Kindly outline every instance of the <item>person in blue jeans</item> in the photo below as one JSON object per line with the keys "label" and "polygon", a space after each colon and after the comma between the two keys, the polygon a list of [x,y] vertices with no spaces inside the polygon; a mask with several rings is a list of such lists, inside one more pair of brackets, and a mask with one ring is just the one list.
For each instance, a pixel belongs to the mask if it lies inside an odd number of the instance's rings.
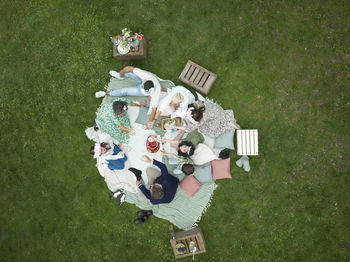
{"label": "person in blue jeans", "polygon": [[162,163],[154,159],[152,161],[148,156],[143,156],[145,162],[152,163],[159,168],[161,172],[160,176],[156,178],[152,184],[150,185],[149,190],[143,185],[143,181],[141,178],[141,171],[133,168],[129,170],[135,173],[137,177],[136,184],[144,195],[149,199],[152,204],[156,204],[169,203],[174,199],[178,186],[179,180],[175,177],[168,173],[166,166]]}
{"label": "person in blue jeans", "polygon": [[[119,73],[115,71],[109,71],[110,75],[116,78],[121,79],[128,77],[134,79],[137,83],[137,85],[132,87],[123,88],[115,90],[107,91],[106,92],[102,91],[96,92],[96,98],[107,96],[150,96],[150,118],[149,123],[153,123],[153,120],[155,115],[160,101],[161,93],[161,86],[156,76],[151,73],[138,68],[130,66],[126,66]],[[140,104],[146,106],[146,100]]]}

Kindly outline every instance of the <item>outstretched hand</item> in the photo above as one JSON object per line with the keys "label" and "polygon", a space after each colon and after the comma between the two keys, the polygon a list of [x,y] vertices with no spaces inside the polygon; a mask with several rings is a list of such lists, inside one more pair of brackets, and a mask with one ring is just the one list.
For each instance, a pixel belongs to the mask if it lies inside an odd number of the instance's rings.
{"label": "outstretched hand", "polygon": [[143,160],[144,162],[151,163],[152,161],[152,159],[146,155],[143,155],[142,161]]}

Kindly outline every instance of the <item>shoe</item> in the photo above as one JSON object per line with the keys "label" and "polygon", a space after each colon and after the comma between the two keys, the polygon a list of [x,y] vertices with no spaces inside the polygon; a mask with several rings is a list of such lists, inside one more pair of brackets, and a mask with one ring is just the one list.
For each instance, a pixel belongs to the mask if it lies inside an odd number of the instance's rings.
{"label": "shoe", "polygon": [[137,181],[141,180],[142,178],[141,173],[142,175],[142,171],[135,168],[129,168],[128,170],[132,172],[133,172],[136,177]]}
{"label": "shoe", "polygon": [[243,160],[243,167],[244,171],[249,172],[250,170],[249,158],[247,155]]}
{"label": "shoe", "polygon": [[205,102],[206,100],[200,93],[196,92],[198,102],[199,101]]}
{"label": "shoe", "polygon": [[100,98],[105,96],[107,94],[103,91],[100,91],[95,93],[96,98]]}
{"label": "shoe", "polygon": [[123,193],[119,190],[121,189],[119,189],[116,191],[111,193],[109,197],[110,197],[110,199],[116,198],[121,194]]}
{"label": "shoe", "polygon": [[122,193],[120,198],[118,202],[118,206],[119,206],[123,203],[125,202],[125,197],[126,197],[124,193]]}
{"label": "shoe", "polygon": [[250,171],[250,167],[249,160],[248,156],[243,156],[238,160],[236,161],[236,165],[239,167],[243,167],[244,171],[248,172]]}
{"label": "shoe", "polygon": [[137,218],[138,219],[134,220],[134,224],[141,224],[147,220],[149,218],[147,216],[143,216],[145,217]]}
{"label": "shoe", "polygon": [[151,210],[140,210],[142,211],[138,211],[137,214],[138,217],[142,217],[146,216],[148,217],[152,215],[153,215],[153,211]]}
{"label": "shoe", "polygon": [[112,70],[108,72],[110,73],[109,74],[114,77],[119,79],[123,79],[124,78],[120,77],[120,73]]}

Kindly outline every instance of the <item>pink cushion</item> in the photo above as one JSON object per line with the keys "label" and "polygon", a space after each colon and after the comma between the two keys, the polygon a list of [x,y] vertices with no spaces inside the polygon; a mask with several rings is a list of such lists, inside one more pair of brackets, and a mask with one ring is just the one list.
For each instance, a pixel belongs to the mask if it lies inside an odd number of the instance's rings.
{"label": "pink cushion", "polygon": [[212,171],[212,176],[215,181],[217,179],[232,178],[230,171],[230,158],[226,158],[228,159],[219,160],[215,160],[211,161]]}
{"label": "pink cushion", "polygon": [[191,197],[195,196],[194,195],[202,186],[198,180],[193,176],[186,176],[179,184],[182,189]]}

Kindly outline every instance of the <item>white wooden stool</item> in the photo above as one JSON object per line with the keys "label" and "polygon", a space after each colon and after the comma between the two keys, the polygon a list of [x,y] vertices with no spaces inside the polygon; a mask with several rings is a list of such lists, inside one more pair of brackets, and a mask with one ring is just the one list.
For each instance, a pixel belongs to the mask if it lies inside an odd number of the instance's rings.
{"label": "white wooden stool", "polygon": [[256,129],[250,129],[248,130],[238,130],[236,131],[237,143],[237,154],[241,156],[258,155],[258,130]]}

